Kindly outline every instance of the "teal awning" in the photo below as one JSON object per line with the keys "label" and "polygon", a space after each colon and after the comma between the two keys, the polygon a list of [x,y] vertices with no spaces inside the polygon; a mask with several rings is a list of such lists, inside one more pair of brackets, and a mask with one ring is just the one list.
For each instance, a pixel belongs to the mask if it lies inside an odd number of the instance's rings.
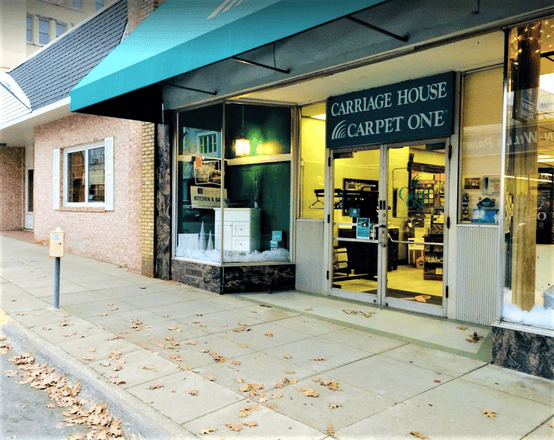
{"label": "teal awning", "polygon": [[[383,0],[216,0],[168,0],[161,5],[135,30],[74,87],[71,93],[71,111],[80,111],[126,94],[136,95],[131,92],[151,86],[165,80],[226,59],[357,12],[383,2]],[[133,102],[140,102],[140,97],[134,96]]]}

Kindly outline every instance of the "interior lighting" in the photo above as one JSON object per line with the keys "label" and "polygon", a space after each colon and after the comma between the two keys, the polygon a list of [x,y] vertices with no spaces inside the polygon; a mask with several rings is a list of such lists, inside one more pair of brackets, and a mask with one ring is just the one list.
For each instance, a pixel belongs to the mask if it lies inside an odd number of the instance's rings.
{"label": "interior lighting", "polygon": [[554,94],[554,73],[548,73],[550,74],[545,74],[540,76],[540,88],[546,92]]}
{"label": "interior lighting", "polygon": [[244,105],[240,105],[242,106],[242,127],[240,136],[235,139],[235,152],[237,156],[246,156],[250,154],[250,141],[244,134]]}

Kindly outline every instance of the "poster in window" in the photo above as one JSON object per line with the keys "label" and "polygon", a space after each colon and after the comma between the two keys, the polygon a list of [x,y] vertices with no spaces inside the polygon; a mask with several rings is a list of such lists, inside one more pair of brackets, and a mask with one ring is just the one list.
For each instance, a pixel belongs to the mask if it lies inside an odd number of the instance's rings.
{"label": "poster in window", "polygon": [[195,181],[196,185],[212,185],[221,186],[221,179],[220,160],[207,159],[209,160],[204,159],[197,155],[194,159],[194,171]]}

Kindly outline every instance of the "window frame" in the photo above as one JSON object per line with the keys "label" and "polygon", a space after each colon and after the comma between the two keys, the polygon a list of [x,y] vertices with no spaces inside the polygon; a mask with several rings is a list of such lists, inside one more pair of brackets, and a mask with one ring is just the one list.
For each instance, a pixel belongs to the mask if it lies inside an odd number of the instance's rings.
{"label": "window frame", "polygon": [[[50,42],[50,20],[43,18],[39,18],[38,21],[38,41],[37,41],[40,46],[45,46],[49,44]],[[41,22],[46,23],[47,27],[47,31],[46,34],[43,32],[41,32]],[[48,41],[45,43],[41,42],[41,35],[47,35]]]}
{"label": "window frame", "polygon": [[[57,38],[61,36],[66,32],[67,32],[68,26],[67,24],[55,21],[55,38]],[[62,26],[64,27],[64,31],[58,35],[58,26]]]}
{"label": "window frame", "polygon": [[105,0],[95,0],[95,10],[97,11],[101,9],[105,6]]}
{"label": "window frame", "polygon": [[[63,207],[106,207],[107,203],[108,193],[107,195],[108,178],[106,170],[107,168],[107,160],[108,150],[104,141],[73,147],[63,149]],[[104,164],[104,202],[88,202],[89,192],[89,149],[104,148],[104,155],[105,159]],[[69,184],[68,179],[70,174],[68,168],[69,163],[68,158],[69,154],[84,151],[85,161],[85,202],[68,202],[68,194]]]}
{"label": "window frame", "polygon": [[34,43],[33,32],[33,27],[34,29],[33,22],[33,16],[31,15],[26,15],[26,42],[31,44]]}

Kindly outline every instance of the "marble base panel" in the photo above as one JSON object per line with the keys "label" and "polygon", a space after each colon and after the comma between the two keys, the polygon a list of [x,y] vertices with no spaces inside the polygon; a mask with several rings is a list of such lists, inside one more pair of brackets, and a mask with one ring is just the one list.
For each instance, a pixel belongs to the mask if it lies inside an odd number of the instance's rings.
{"label": "marble base panel", "polygon": [[206,264],[189,262],[177,260],[172,260],[172,270],[171,275],[173,280],[195,287],[216,293],[222,293],[221,284],[221,267]]}
{"label": "marble base panel", "polygon": [[554,337],[536,334],[529,332],[510,329],[501,327],[492,326],[493,340],[492,363],[496,365],[549,379],[554,380]]}
{"label": "marble base panel", "polygon": [[231,266],[223,267],[178,260],[172,260],[172,279],[179,282],[216,293],[233,293],[262,292],[282,290],[293,290],[295,286],[295,264],[242,266]]}
{"label": "marble base panel", "polygon": [[252,266],[235,266],[223,267],[223,293],[239,293],[265,291],[292,290],[295,288],[295,264],[282,264],[280,265],[270,265],[264,266],[260,265]]}

